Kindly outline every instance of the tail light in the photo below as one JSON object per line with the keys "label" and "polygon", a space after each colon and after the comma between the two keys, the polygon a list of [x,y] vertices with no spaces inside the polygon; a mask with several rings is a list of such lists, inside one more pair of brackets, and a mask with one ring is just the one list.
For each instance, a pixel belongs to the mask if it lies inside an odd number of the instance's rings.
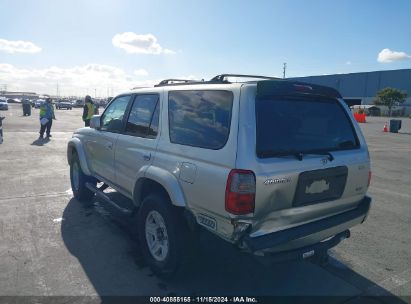
{"label": "tail light", "polygon": [[255,190],[256,186],[255,175],[252,171],[246,170],[234,169],[230,171],[228,176],[226,188],[225,203],[225,208],[229,213],[237,215],[242,215],[252,213],[254,212],[255,202]]}
{"label": "tail light", "polygon": [[373,172],[369,171],[368,176],[368,183],[367,187],[369,187],[371,182],[372,173]]}

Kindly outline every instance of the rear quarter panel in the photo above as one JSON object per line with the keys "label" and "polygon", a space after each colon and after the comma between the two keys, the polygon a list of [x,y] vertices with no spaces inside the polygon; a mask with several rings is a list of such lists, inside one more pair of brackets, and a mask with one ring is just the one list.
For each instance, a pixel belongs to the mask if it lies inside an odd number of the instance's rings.
{"label": "rear quarter panel", "polygon": [[[161,114],[161,118],[163,122],[158,146],[152,166],[158,167],[172,173],[183,191],[185,198],[186,206],[196,217],[200,214],[208,216],[216,221],[216,225],[215,232],[222,237],[228,238],[231,236],[232,228],[228,214],[225,210],[225,190],[228,173],[235,165],[237,141],[239,98],[240,91],[238,85],[227,86],[215,85],[207,85],[206,90],[225,90],[232,91],[233,97],[232,115],[229,136],[227,142],[224,147],[218,150],[214,150],[172,143],[170,143],[168,113],[168,90],[165,92],[163,110]],[[200,86],[192,85],[188,90],[205,90],[204,85]],[[173,88],[173,90],[179,90],[179,88]],[[187,87],[183,89],[187,91]]]}

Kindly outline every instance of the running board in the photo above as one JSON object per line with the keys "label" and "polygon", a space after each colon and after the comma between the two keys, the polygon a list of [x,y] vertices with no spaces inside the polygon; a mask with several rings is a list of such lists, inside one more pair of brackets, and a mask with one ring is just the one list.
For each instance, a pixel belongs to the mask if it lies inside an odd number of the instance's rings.
{"label": "running board", "polygon": [[105,184],[104,183],[100,190],[99,188],[98,188],[92,184],[88,183],[86,183],[86,187],[91,191],[95,193],[98,197],[102,199],[107,203],[108,203],[116,209],[122,213],[126,215],[131,215],[133,212],[134,211],[120,206],[111,199],[107,194],[102,191],[108,187],[106,186],[104,187]]}

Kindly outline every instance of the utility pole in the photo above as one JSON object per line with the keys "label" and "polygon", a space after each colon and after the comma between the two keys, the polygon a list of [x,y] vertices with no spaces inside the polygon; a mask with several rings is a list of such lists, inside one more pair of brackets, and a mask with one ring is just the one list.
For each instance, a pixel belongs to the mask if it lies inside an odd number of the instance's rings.
{"label": "utility pole", "polygon": [[7,92],[7,84],[2,84],[0,85],[1,89],[0,91],[3,93],[1,94],[3,94]]}
{"label": "utility pole", "polygon": [[286,71],[286,69],[287,63],[283,63],[283,79],[285,79]]}

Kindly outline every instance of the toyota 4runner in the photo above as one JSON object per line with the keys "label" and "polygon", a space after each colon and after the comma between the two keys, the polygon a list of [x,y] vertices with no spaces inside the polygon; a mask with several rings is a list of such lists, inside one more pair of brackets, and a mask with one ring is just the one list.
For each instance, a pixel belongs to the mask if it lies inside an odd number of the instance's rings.
{"label": "toyota 4runner", "polygon": [[[245,252],[274,259],[300,259],[321,254],[350,236],[350,228],[365,221],[372,201],[366,194],[371,178],[369,153],[361,131],[339,93],[331,88],[288,80],[275,79],[269,77],[225,74],[217,76],[209,81],[190,81],[166,80],[152,88],[141,88],[118,95],[108,105],[101,116],[93,116],[91,126],[77,130],[69,142],[67,152],[72,187],[75,198],[81,201],[90,200],[96,194],[108,202],[115,204],[103,191],[108,185],[134,202],[134,210],[123,210],[136,215],[140,241],[145,259],[157,274],[169,274],[177,270],[195,231],[201,226]],[[237,82],[228,81],[238,76],[251,77],[251,81]]]}

